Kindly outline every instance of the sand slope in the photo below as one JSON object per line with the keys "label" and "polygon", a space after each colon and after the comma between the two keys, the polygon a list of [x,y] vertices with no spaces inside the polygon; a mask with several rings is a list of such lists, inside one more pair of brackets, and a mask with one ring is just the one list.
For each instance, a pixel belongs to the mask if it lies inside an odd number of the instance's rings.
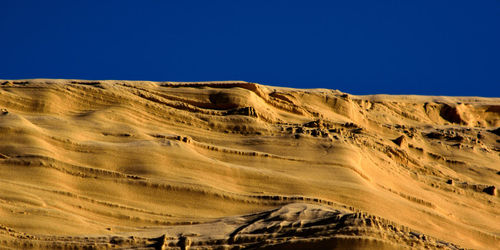
{"label": "sand slope", "polygon": [[307,90],[274,87],[244,82],[208,82],[192,83],[62,80],[37,79],[33,80],[0,80],[0,161],[0,244],[6,248],[101,247],[191,248],[308,249],[313,248],[373,248],[388,249],[410,247],[495,249],[500,245],[500,196],[497,190],[500,184],[500,98],[411,96],[354,96],[334,90],[321,89]]}

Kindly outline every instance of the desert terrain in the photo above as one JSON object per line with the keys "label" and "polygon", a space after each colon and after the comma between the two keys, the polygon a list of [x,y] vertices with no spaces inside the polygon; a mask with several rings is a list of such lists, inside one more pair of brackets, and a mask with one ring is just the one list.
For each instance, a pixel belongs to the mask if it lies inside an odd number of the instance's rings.
{"label": "desert terrain", "polygon": [[448,249],[500,249],[500,116],[500,98],[372,95],[359,96],[328,89],[295,89],[238,81],[216,82],[167,82],[35,79],[31,80],[0,80],[0,249],[121,249],[403,249],[407,248]]}

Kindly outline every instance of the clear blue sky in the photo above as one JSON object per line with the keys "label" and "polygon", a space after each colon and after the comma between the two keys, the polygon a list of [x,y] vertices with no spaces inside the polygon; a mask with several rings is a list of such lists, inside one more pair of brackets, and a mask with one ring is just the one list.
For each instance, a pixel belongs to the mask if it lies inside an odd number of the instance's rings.
{"label": "clear blue sky", "polygon": [[175,81],[241,80],[271,85],[305,88],[331,88],[355,94],[374,94],[378,93],[403,94],[500,96],[500,0],[490,0],[356,1],[167,1],[153,0],[43,1],[0,0],[0,79],[45,78],[108,79]]}

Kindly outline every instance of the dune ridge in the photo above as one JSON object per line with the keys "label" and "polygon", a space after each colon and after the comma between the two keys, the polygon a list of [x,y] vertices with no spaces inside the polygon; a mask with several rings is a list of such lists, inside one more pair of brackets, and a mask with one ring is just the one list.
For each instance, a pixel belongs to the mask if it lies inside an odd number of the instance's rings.
{"label": "dune ridge", "polygon": [[0,244],[5,248],[139,248],[162,249],[267,249],[351,248],[364,249],[434,248],[457,249],[463,248],[496,249],[500,244],[500,194],[500,98],[427,96],[353,95],[336,90],[275,87],[240,81],[196,82],[100,81],[51,79],[0,80]]}

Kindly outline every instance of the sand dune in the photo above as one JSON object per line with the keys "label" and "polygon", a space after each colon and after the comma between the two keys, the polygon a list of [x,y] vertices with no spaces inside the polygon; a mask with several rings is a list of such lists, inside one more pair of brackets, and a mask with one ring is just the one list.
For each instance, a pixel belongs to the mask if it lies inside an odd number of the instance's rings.
{"label": "sand dune", "polygon": [[34,79],[30,80],[0,80],[0,245],[4,248],[140,248],[163,249],[331,249],[458,248],[497,249],[500,244],[500,139],[500,98],[378,95],[356,96],[335,90],[319,89],[306,90],[267,86],[245,82],[149,82]]}

